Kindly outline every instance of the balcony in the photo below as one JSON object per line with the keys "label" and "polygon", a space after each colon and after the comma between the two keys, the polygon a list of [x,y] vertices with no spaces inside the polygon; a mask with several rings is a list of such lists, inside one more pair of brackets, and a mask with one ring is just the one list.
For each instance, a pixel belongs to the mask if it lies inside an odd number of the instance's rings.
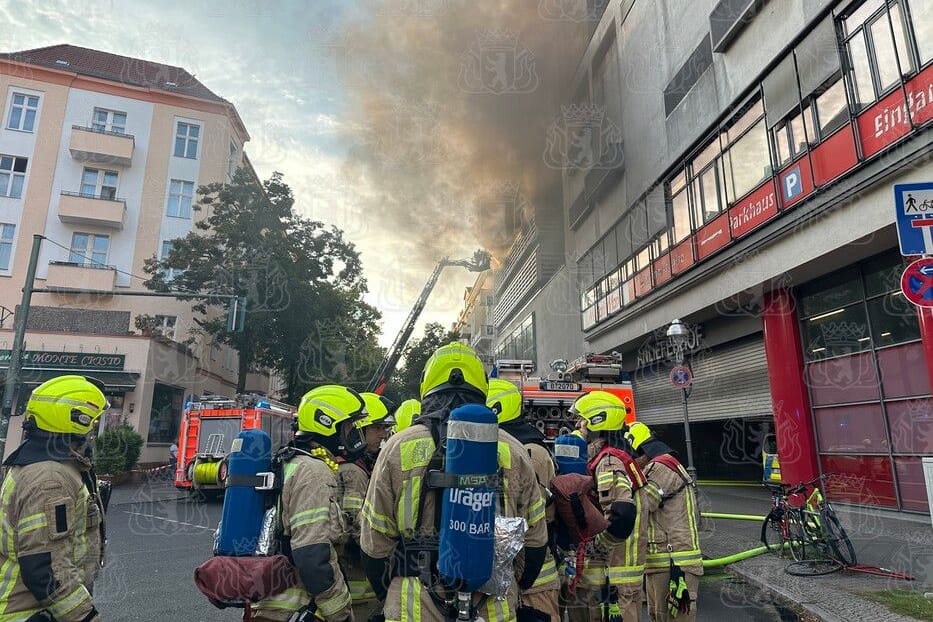
{"label": "balcony", "polygon": [[124,225],[126,207],[124,199],[102,197],[66,191],[62,191],[58,208],[60,221],[69,224],[89,225],[115,229],[122,229]]}
{"label": "balcony", "polygon": [[127,167],[131,165],[135,144],[135,138],[131,135],[107,131],[99,131],[88,127],[73,125],[69,148],[72,155],[76,160],[91,163]]}
{"label": "balcony", "polygon": [[49,262],[46,280],[46,288],[51,290],[68,291],[82,290],[100,292],[113,292],[115,286],[116,270],[113,266],[96,266],[88,264],[80,264],[68,262]]}

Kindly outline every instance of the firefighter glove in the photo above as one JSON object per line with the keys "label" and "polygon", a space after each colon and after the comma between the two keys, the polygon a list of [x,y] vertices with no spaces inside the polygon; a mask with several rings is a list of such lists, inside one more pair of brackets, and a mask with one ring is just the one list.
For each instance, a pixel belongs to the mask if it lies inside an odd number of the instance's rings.
{"label": "firefighter glove", "polygon": [[685,578],[685,573],[675,564],[671,560],[670,567],[670,573],[669,590],[667,601],[669,612],[672,618],[676,618],[678,614],[685,614],[689,613],[691,606],[690,594],[688,588]]}

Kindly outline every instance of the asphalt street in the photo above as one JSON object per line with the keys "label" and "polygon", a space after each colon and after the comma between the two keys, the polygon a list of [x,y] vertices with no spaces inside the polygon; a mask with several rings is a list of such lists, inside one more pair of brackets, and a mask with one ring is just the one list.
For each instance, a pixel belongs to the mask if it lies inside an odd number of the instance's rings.
{"label": "asphalt street", "polygon": [[[184,621],[199,622],[240,620],[241,612],[236,610],[218,610],[208,603],[195,586],[193,580],[193,569],[211,555],[213,534],[223,507],[219,500],[202,502],[190,500],[164,483],[142,485],[123,486],[116,489],[108,513],[108,539],[107,562],[95,587],[95,600],[103,618],[109,622],[147,622]],[[772,598],[726,575],[705,577],[701,585],[699,609],[699,620],[717,620],[766,622],[802,619],[775,603]]]}

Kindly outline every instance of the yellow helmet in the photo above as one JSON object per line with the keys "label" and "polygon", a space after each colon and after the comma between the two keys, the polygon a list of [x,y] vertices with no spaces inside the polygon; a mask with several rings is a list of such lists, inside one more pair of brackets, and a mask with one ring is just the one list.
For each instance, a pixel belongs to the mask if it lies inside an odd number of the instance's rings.
{"label": "yellow helmet", "polygon": [[573,415],[582,417],[586,421],[587,429],[591,431],[612,431],[624,429],[627,410],[622,400],[614,394],[604,391],[592,391],[578,398],[570,410]]}
{"label": "yellow helmet", "polygon": [[337,385],[325,385],[314,388],[302,397],[298,410],[297,419],[297,433],[309,433],[324,437],[332,437],[338,434],[341,422],[348,421],[357,422],[365,417],[363,398],[355,391],[349,388]]}
{"label": "yellow helmet", "polygon": [[101,389],[102,385],[98,381],[75,375],[63,375],[47,381],[34,389],[30,395],[26,407],[25,419],[34,421],[38,429],[52,433],[87,435],[94,427],[102,413],[109,405]]}
{"label": "yellow helmet", "polygon": [[488,391],[488,379],[483,365],[473,349],[466,345],[454,342],[437,349],[426,362],[421,378],[420,389],[421,399],[441,391],[456,389],[471,389],[481,394],[485,397]]}
{"label": "yellow helmet", "polygon": [[646,424],[640,422],[636,422],[629,425],[628,430],[625,435],[625,437],[629,442],[634,450],[638,450],[641,445],[652,437],[652,433],[650,429]]}
{"label": "yellow helmet", "polygon": [[375,393],[365,392],[360,394],[364,403],[365,413],[366,417],[355,422],[355,426],[359,429],[363,429],[371,425],[388,423],[389,413],[388,407],[385,398]]}
{"label": "yellow helmet", "polygon": [[421,412],[421,403],[416,399],[410,399],[401,403],[394,413],[395,424],[392,429],[392,433],[397,433],[411,426],[413,421]]}
{"label": "yellow helmet", "polygon": [[522,395],[518,387],[510,381],[499,378],[494,378],[489,381],[489,388],[486,405],[497,414],[499,425],[518,419],[522,413]]}

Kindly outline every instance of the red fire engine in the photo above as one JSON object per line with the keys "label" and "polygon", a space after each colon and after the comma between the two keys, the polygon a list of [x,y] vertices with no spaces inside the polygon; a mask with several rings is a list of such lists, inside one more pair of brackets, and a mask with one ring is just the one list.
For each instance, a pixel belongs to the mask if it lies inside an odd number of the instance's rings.
{"label": "red fire engine", "polygon": [[588,354],[571,362],[556,360],[551,363],[552,373],[544,377],[529,377],[534,367],[531,360],[499,360],[496,365],[499,377],[509,380],[521,386],[523,397],[523,411],[526,419],[534,425],[550,440],[572,431],[576,423],[569,409],[576,399],[588,392],[598,390],[606,391],[617,395],[627,407],[626,422],[631,423],[636,420],[634,397],[631,382],[623,381],[619,356]]}
{"label": "red fire engine", "polygon": [[282,446],[292,438],[295,409],[291,406],[263,396],[250,394],[229,398],[218,396],[204,396],[186,404],[182,417],[178,443],[178,461],[176,465],[174,480],[175,487],[180,489],[206,491],[222,489],[225,475],[225,459],[237,434],[244,429],[262,429],[270,435],[274,448]]}

